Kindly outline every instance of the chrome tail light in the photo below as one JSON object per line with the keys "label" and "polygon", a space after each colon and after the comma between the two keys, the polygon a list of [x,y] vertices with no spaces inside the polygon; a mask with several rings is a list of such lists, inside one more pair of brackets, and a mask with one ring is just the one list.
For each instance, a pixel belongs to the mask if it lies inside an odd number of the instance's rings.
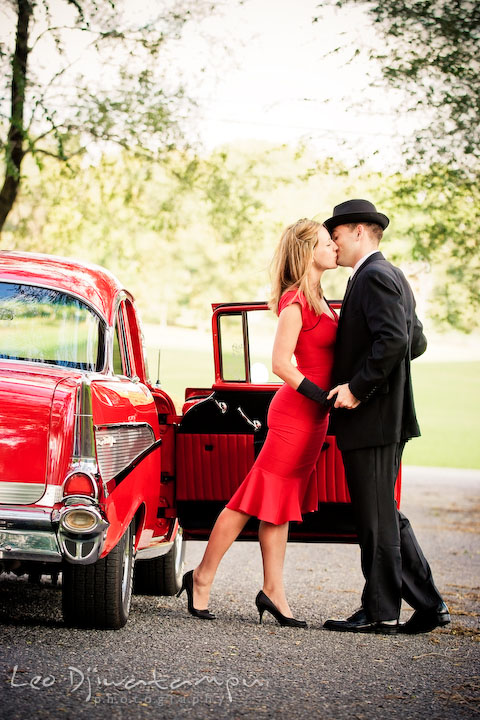
{"label": "chrome tail light", "polygon": [[64,557],[70,562],[78,564],[88,564],[96,561],[100,555],[103,548],[109,523],[103,516],[98,507],[86,498],[73,497],[66,499],[65,503],[58,513],[58,540]]}

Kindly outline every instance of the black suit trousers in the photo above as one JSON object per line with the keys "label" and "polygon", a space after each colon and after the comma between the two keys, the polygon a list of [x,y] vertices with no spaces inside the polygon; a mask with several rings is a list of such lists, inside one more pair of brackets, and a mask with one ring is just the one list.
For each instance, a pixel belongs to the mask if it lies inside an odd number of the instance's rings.
{"label": "black suit trousers", "polygon": [[397,508],[394,497],[394,487],[400,464],[404,443],[394,443],[389,445],[351,450],[342,452],[347,482],[351,498],[361,550],[361,560],[365,583],[362,598],[362,604],[371,622],[398,619],[402,597],[415,609],[430,609],[438,606],[442,599],[434,584],[430,568],[418,543],[408,520]]}

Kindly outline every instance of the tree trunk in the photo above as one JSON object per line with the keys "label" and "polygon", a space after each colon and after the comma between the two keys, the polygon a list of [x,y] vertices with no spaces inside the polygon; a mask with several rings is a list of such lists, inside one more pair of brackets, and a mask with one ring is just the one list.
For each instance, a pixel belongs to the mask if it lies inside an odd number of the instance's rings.
{"label": "tree trunk", "polygon": [[27,62],[29,49],[28,42],[29,21],[32,13],[32,0],[17,0],[17,29],[15,49],[12,62],[11,109],[10,124],[5,151],[5,177],[3,186],[0,192],[0,233],[16,199],[20,182],[20,174],[21,164],[25,154],[24,141],[25,136],[24,119],[24,110],[27,75]]}

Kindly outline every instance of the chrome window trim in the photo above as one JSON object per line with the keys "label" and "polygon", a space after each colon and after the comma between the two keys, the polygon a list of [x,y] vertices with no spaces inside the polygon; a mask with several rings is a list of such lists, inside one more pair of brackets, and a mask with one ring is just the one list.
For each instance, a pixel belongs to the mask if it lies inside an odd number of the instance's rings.
{"label": "chrome window trim", "polygon": [[143,359],[145,377],[145,381],[147,384],[151,384],[148,362],[147,351],[144,332],[142,322],[140,317],[138,313],[134,302],[130,299],[131,304],[133,309],[135,313],[137,325],[139,333],[140,348],[141,348]]}
{"label": "chrome window trim", "polygon": [[117,314],[115,318],[115,329],[118,323],[119,335],[120,335],[119,340],[123,349],[124,361],[125,368],[123,366],[124,375],[130,379],[132,378],[132,365],[129,353],[129,347],[127,337],[127,332],[124,313],[126,312],[122,302],[119,306]]}
{"label": "chrome window trim", "polygon": [[[240,310],[233,312],[220,312],[217,316],[217,331],[218,341],[219,365],[221,381],[227,383],[239,383],[248,384],[250,380],[249,348],[248,341],[248,320],[246,311]],[[222,344],[222,318],[229,318],[236,317],[240,319],[242,332],[243,353],[243,366],[245,379],[225,379],[224,374],[224,356]]]}
{"label": "chrome window trim", "polygon": [[130,378],[125,375],[121,375],[114,373],[113,362],[113,353],[114,337],[119,308],[122,302],[126,299],[131,299],[131,296],[124,290],[120,290],[116,295],[113,304],[112,320],[113,324],[108,326],[108,346],[106,345],[105,359],[106,361],[106,372],[109,376],[129,380]]}

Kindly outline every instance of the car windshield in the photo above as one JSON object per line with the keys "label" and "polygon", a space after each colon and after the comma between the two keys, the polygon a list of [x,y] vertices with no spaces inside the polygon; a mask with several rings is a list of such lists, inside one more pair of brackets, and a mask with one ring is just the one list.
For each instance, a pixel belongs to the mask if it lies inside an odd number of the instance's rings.
{"label": "car windshield", "polygon": [[78,299],[60,291],[30,285],[9,283],[0,283],[0,358],[39,362],[93,371],[103,369],[105,325],[100,317]]}

